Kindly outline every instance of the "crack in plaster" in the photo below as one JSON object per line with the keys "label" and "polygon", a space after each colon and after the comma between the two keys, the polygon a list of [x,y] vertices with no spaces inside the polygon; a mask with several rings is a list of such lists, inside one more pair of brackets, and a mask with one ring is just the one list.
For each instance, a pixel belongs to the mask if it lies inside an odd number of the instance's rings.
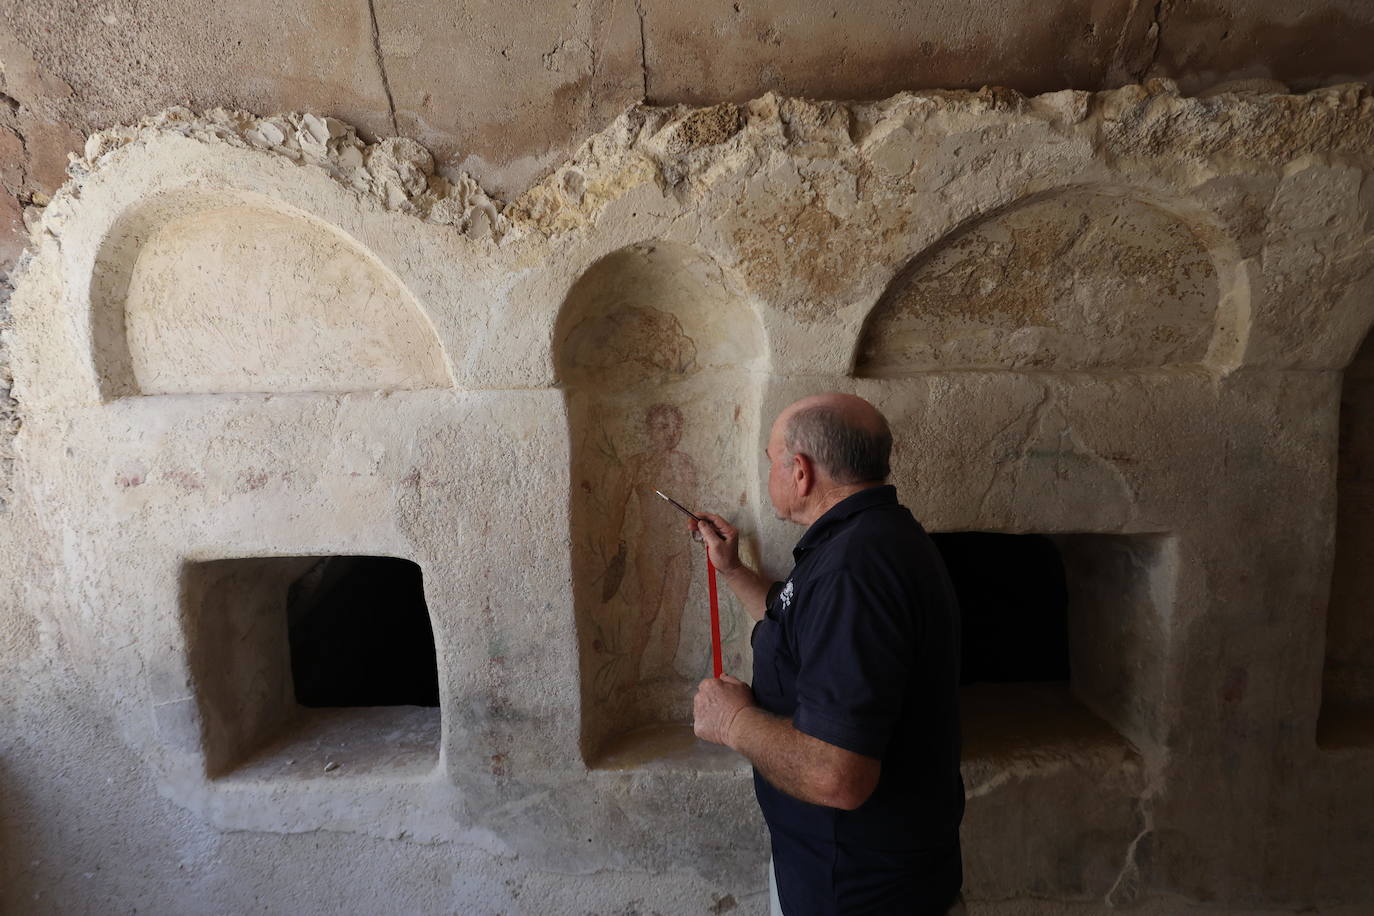
{"label": "crack in plaster", "polygon": [[1137,900],[1141,893],[1141,845],[1151,837],[1154,831],[1152,814],[1146,799],[1140,799],[1137,805],[1138,812],[1143,823],[1142,829],[1132,840],[1127,848],[1122,868],[1112,886],[1104,896],[1104,900],[1113,908],[1128,906]]}
{"label": "crack in plaster", "polygon": [[1113,909],[1127,907],[1139,901],[1144,894],[1143,873],[1149,864],[1144,858],[1149,852],[1149,845],[1156,831],[1154,819],[1153,802],[1163,791],[1165,774],[1170,755],[1167,750],[1160,749],[1154,752],[1147,752],[1143,758],[1145,768],[1146,782],[1134,803],[1140,829],[1127,846],[1121,869],[1103,899]]}
{"label": "crack in plaster", "polygon": [[1135,489],[1117,462],[1099,453],[1081,437],[1055,397],[1051,385],[1046,382],[1042,387],[1039,401],[1027,412],[1016,415],[988,437],[983,446],[984,451],[993,451],[1001,439],[1017,425],[1028,420],[1028,425],[1020,434],[1021,442],[1009,453],[1016,456],[1008,461],[998,461],[989,481],[978,499],[977,518],[984,518],[987,504],[994,489],[1010,475],[1010,489],[1006,497],[1014,503],[1033,443],[1051,410],[1057,410],[1063,425],[1057,432],[1059,443],[1055,451],[1054,473],[1060,478],[1068,474],[1062,462],[1066,455],[1094,461],[1106,468],[1118,485],[1125,508],[1125,516],[1118,526],[1126,527],[1134,523],[1138,515]]}
{"label": "crack in plaster", "polygon": [[13,380],[9,365],[9,337],[13,330],[9,302],[14,289],[11,274],[0,270],[0,513],[6,512],[13,497],[14,462],[16,457],[13,444],[22,425],[18,402],[13,395]]}
{"label": "crack in plaster", "polygon": [[585,42],[590,54],[590,71],[584,112],[584,116],[590,124],[595,111],[598,88],[597,80],[601,57],[600,46],[607,40],[607,36],[614,27],[615,21],[616,0],[612,0],[610,10],[605,22],[605,26],[599,39],[597,24],[594,16],[590,24],[590,40]]}
{"label": "crack in plaster", "polygon": [[25,191],[28,181],[28,142],[24,132],[21,128],[18,117],[22,105],[16,98],[0,91],[0,105],[5,105],[14,122],[4,126],[13,133],[19,141],[21,146],[21,155],[18,164],[20,175],[20,188],[16,190],[16,196],[23,202],[27,203],[26,197],[31,198],[32,194]]}
{"label": "crack in plaster", "polygon": [[395,137],[400,135],[397,119],[394,98],[390,84],[380,40],[380,30],[375,5],[375,0],[367,0],[371,26],[371,34],[374,57],[387,101],[392,132]]}
{"label": "crack in plaster", "polygon": [[43,205],[34,201],[34,192],[29,183],[29,160],[27,139],[17,126],[10,129],[19,140],[21,148],[21,155],[18,162],[19,186],[14,192],[16,198],[24,207]]}
{"label": "crack in plaster", "polygon": [[647,61],[647,49],[645,19],[645,11],[641,0],[635,0],[635,6],[639,22],[640,50],[640,57],[642,84],[642,100],[647,103],[649,99],[649,79]]}
{"label": "crack in plaster", "polygon": [[[14,495],[13,489],[15,453],[15,441],[22,424],[18,401],[14,396],[14,382],[9,363],[9,339],[14,330],[10,310],[10,300],[14,290],[14,271],[0,269],[0,513],[7,512]],[[9,128],[20,143],[20,156],[18,162],[18,185],[14,190],[15,198],[27,214],[30,208],[40,206],[34,199],[34,191],[29,185],[29,149],[28,140],[20,126],[18,116],[23,105],[18,99],[4,92],[0,92],[0,102],[8,111],[13,123]]]}
{"label": "crack in plaster", "polygon": [[[1133,82],[1141,83],[1157,64],[1162,44],[1162,28],[1175,0],[1156,0],[1151,13],[1150,24],[1141,37],[1139,48],[1128,48],[1131,36],[1131,29],[1140,5],[1140,0],[1132,0],[1123,20],[1111,57],[1111,69]],[[1131,66],[1132,59],[1147,55],[1149,59],[1138,66]]]}
{"label": "crack in plaster", "polygon": [[1171,10],[1173,0],[1157,0],[1154,6],[1150,28],[1146,34],[1147,42],[1151,40],[1151,33],[1153,33],[1153,43],[1150,49],[1150,58],[1148,64],[1143,67],[1137,76],[1137,80],[1142,80],[1156,68],[1162,44],[1162,34],[1164,22],[1167,18]]}
{"label": "crack in plaster", "polygon": [[1139,0],[1132,0],[1122,21],[1121,27],[1112,54],[1113,70],[1120,69],[1130,74],[1124,58],[1124,51],[1129,35],[1131,25],[1139,5]]}
{"label": "crack in plaster", "polygon": [[[1009,498],[1014,500],[1023,464],[1030,449],[1031,441],[1039,428],[1052,398],[1048,384],[1041,386],[1040,399],[1031,410],[1014,418],[995,433],[988,442],[988,449],[994,447],[997,440],[1021,420],[1028,419],[1028,424],[1021,436],[1021,441],[1014,451],[1016,457],[1011,463],[1011,490]],[[1007,462],[998,461],[991,478],[979,498],[976,518],[982,521],[986,516],[985,511],[987,502],[993,490],[1004,478],[1004,472]]]}
{"label": "crack in plaster", "polygon": [[1119,462],[1102,454],[1088,444],[1080,435],[1061,409],[1061,414],[1066,425],[1061,432],[1061,439],[1067,438],[1074,450],[1071,454],[1093,459],[1106,468],[1116,481],[1120,489],[1126,512],[1125,518],[1121,525],[1125,529],[1133,526],[1139,515],[1138,501],[1134,486],[1124,472]]}

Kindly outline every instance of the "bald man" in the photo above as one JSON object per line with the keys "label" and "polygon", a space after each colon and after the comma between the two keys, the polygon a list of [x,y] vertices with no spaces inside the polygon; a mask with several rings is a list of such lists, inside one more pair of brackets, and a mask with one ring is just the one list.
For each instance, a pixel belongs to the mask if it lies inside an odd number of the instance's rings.
{"label": "bald man", "polygon": [[945,914],[957,906],[962,877],[958,832],[965,800],[959,771],[958,684],[958,611],[947,574],[933,543],[888,485],[891,434],[884,416],[860,397],[831,393],[798,400],[779,415],[768,438],[769,496],[779,518],[807,527],[794,550],[794,569],[785,581],[774,583],[739,561],[737,530],[719,515],[704,513],[712,525],[697,525],[716,568],[755,620],[753,688],[730,676],[701,682],[694,701],[696,735],[738,751],[754,765],[756,795],[771,834],[773,911],[788,914]]}

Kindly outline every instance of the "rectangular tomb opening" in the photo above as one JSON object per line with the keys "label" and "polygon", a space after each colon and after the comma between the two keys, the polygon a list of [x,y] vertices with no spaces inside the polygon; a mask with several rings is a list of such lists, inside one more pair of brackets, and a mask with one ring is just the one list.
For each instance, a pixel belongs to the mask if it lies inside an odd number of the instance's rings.
{"label": "rectangular tomb opening", "polygon": [[436,650],[420,567],[407,559],[373,556],[236,558],[188,563],[183,576],[184,617],[190,665],[201,717],[206,773],[214,779],[301,779],[360,775],[407,777],[428,774],[439,762],[440,698]]}
{"label": "rectangular tomb opening", "polygon": [[1172,581],[1169,538],[1157,535],[1076,534],[1010,534],[990,532],[958,532],[933,535],[946,563],[960,603],[962,623],[961,678],[965,760],[1015,757],[1052,748],[1089,753],[1104,746],[1142,745],[1153,733],[1163,637],[1163,616],[1168,603],[1167,589]]}
{"label": "rectangular tomb opening", "polygon": [[1336,535],[1330,596],[1328,606],[1321,704],[1317,730],[1318,745],[1330,751],[1374,748],[1374,564],[1368,559],[1374,546],[1374,333],[1368,336],[1345,371],[1341,393],[1337,479]]}

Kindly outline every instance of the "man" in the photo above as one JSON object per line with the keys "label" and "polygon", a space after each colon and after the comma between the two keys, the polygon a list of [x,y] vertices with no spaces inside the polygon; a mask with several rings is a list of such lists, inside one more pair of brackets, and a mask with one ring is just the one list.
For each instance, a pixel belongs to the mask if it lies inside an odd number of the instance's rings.
{"label": "man", "polygon": [[775,909],[787,914],[944,914],[955,904],[963,880],[958,835],[964,800],[958,765],[958,613],[949,580],[934,544],[886,484],[892,438],[885,419],[870,403],[852,395],[824,394],[797,401],[778,416],[768,440],[769,495],[778,517],[809,527],[794,549],[795,567],[785,583],[772,583],[739,561],[736,529],[719,515],[704,513],[711,525],[689,523],[704,539],[714,565],[755,620],[753,688],[730,676],[702,681],[694,700],[695,732],[706,740],[732,747],[754,764],[756,795],[771,834]]}

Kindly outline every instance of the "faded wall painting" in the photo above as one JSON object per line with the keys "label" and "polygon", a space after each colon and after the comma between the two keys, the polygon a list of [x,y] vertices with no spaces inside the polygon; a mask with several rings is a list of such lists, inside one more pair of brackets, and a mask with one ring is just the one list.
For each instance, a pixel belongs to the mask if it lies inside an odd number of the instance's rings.
{"label": "faded wall painting", "polygon": [[1208,250],[1185,222],[1158,206],[1121,194],[1072,189],[1041,196],[975,222],[924,252],[895,279],[871,314],[857,358],[857,375],[888,378],[914,371],[972,368],[1062,369],[1115,368],[1202,363],[1214,333],[1219,278]]}
{"label": "faded wall painting", "polygon": [[[757,508],[755,444],[757,440],[756,369],[763,350],[762,332],[748,306],[731,293],[718,267],[683,246],[647,243],[620,250],[596,263],[571,289],[556,331],[559,378],[566,392],[572,441],[572,543],[582,674],[584,755],[593,763],[605,747],[645,729],[689,721],[691,694],[698,679],[711,675],[705,550],[686,531],[686,517],[654,493],[659,489],[691,508],[712,510],[747,523]],[[748,664],[745,616],[722,585],[722,640],[727,670],[739,671]]]}

